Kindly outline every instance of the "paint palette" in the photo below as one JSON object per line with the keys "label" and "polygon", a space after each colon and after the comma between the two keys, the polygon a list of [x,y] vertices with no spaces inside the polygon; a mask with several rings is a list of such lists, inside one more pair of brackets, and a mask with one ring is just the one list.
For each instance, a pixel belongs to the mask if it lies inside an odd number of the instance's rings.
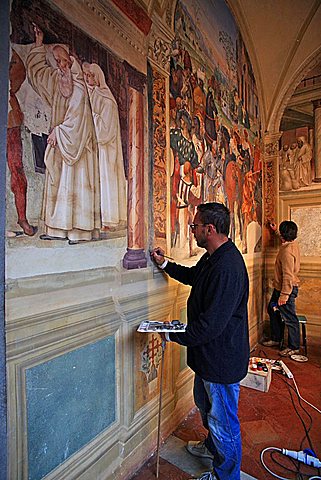
{"label": "paint palette", "polygon": [[166,322],[150,321],[145,321],[141,322],[137,330],[139,332],[160,332],[158,333],[167,332],[185,332],[187,324],[182,323],[178,320],[173,320],[172,322],[164,321]]}

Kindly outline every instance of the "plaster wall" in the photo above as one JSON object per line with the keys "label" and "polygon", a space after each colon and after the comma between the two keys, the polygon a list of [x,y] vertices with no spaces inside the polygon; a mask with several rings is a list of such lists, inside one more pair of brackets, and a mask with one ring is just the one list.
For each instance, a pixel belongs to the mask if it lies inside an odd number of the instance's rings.
{"label": "plaster wall", "polygon": [[[144,336],[136,332],[139,322],[146,320],[184,319],[189,289],[167,278],[152,265],[147,256],[145,267],[125,270],[122,261],[129,244],[128,226],[124,226],[100,241],[70,246],[57,240],[43,243],[39,237],[8,236],[6,240],[6,328],[8,387],[8,478],[37,480],[41,478],[77,480],[128,478],[156,447],[161,347],[156,335]],[[77,1],[71,2],[57,0],[48,3],[48,11],[39,11],[39,18],[56,12],[85,32],[92,43],[99,42],[96,53],[99,59],[100,47],[107,48],[111,57],[126,63],[126,74],[133,80],[130,86],[143,95],[142,127],[138,133],[142,138],[144,175],[138,179],[146,208],[139,210],[133,200],[128,219],[138,219],[143,228],[140,247],[146,252],[154,243],[153,212],[149,211],[154,199],[153,156],[150,145],[151,133],[148,129],[147,112],[150,107],[146,78],[148,61],[161,74],[166,92],[164,111],[167,141],[164,151],[166,169],[169,164],[169,52],[166,46],[173,40],[172,21],[167,8],[161,18],[156,14],[149,36],[140,24],[131,22],[112,2]],[[192,408],[192,373],[186,365],[184,350],[177,345],[169,345],[166,350],[161,437],[166,437]],[[258,246],[261,232],[256,221],[248,223],[246,260],[251,287],[249,307],[250,335],[252,347],[259,340],[262,323],[262,286],[263,256]],[[162,192],[167,203],[159,224],[165,223],[165,246],[170,248],[170,174],[165,170],[167,181]],[[7,184],[7,230],[15,233],[14,204]],[[36,221],[41,204],[35,188],[31,192],[30,218]],[[187,256],[183,248],[177,252],[178,258],[188,265],[193,265],[195,258]],[[26,148],[25,167],[32,166],[31,151]],[[243,247],[239,228],[235,235],[240,249]],[[78,38],[79,33],[76,27],[72,38]],[[134,189],[131,199],[135,200],[138,189]],[[135,234],[135,220],[129,226]],[[41,181],[33,186],[43,187]]]}

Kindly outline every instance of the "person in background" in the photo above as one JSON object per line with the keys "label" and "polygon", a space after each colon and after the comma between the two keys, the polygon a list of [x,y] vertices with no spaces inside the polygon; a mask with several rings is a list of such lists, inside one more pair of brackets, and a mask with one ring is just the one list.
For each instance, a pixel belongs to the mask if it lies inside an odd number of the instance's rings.
{"label": "person in background", "polygon": [[222,204],[214,202],[198,205],[194,223],[190,225],[198,246],[207,250],[194,267],[188,267],[164,260],[164,252],[160,247],[151,251],[151,256],[157,265],[173,278],[192,287],[187,304],[187,327],[184,333],[166,333],[164,339],[178,343],[187,347],[187,364],[195,372],[194,389],[194,401],[200,412],[204,426],[209,431],[205,442],[188,442],[186,449],[195,456],[211,458],[213,462],[213,470],[200,475],[202,480],[240,480],[241,452],[241,436],[238,415],[238,406],[240,382],[247,374],[249,355],[249,339],[247,306],[249,291],[249,280],[243,257],[232,241],[228,237],[230,225],[230,211]]}
{"label": "person in background", "polygon": [[[289,356],[299,353],[300,343],[300,336],[299,321],[296,312],[296,308],[295,301],[298,294],[299,280],[298,274],[300,269],[300,251],[299,246],[296,240],[298,229],[296,224],[292,221],[282,221],[279,227],[279,232],[281,243],[275,262],[274,279],[273,285],[274,289],[268,307],[268,312],[270,319],[271,340],[261,343],[265,346],[272,347],[280,345],[283,339],[284,331],[284,324],[288,329],[288,347],[279,353],[283,356]],[[276,224],[271,224],[272,230],[276,231]]]}

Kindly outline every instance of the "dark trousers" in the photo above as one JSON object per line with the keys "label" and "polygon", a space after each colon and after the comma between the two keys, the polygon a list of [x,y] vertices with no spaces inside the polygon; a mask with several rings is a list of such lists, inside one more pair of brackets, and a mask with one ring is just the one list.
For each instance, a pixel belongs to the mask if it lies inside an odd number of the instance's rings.
{"label": "dark trousers", "polygon": [[300,332],[299,321],[296,312],[295,300],[298,294],[298,287],[293,287],[292,291],[285,305],[278,306],[277,303],[281,292],[275,289],[272,294],[268,307],[268,313],[270,318],[271,340],[281,342],[283,338],[285,324],[288,329],[288,347],[296,350],[300,348]]}

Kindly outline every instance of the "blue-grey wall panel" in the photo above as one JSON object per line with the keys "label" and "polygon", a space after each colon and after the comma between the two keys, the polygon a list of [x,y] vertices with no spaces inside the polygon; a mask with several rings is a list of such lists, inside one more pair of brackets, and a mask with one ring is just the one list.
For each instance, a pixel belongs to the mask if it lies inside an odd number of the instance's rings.
{"label": "blue-grey wall panel", "polygon": [[111,336],[92,344],[88,345],[26,370],[27,423],[28,433],[28,479],[37,480],[42,478],[114,422],[116,418],[116,380],[115,357],[115,338]]}

